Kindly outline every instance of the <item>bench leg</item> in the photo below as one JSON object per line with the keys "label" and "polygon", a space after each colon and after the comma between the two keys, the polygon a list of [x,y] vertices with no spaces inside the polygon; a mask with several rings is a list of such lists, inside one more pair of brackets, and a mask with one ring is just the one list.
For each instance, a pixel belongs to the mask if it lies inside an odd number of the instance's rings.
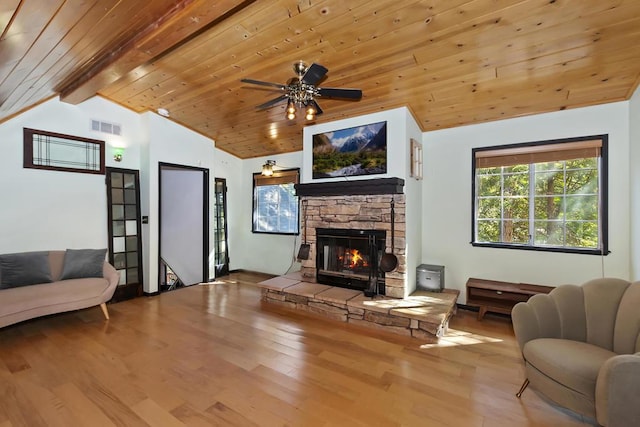
{"label": "bench leg", "polygon": [[522,385],[520,389],[516,394],[517,397],[520,398],[522,394],[529,384],[529,380],[527,379],[526,378]]}
{"label": "bench leg", "polygon": [[108,310],[106,304],[107,303],[103,303],[101,304],[100,305],[100,309],[101,307],[104,316],[106,320],[109,320],[109,315]]}

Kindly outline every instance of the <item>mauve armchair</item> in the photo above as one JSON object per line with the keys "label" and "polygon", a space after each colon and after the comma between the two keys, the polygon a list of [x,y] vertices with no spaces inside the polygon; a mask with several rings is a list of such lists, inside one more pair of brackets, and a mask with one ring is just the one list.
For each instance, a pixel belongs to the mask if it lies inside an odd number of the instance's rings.
{"label": "mauve armchair", "polygon": [[517,304],[512,311],[514,331],[524,359],[526,379],[516,396],[520,397],[528,385],[554,402],[573,411],[596,419],[600,425],[610,427],[640,426],[640,282],[631,283],[624,280],[612,278],[600,278],[581,285],[561,285],[549,293],[535,295],[526,302]]}

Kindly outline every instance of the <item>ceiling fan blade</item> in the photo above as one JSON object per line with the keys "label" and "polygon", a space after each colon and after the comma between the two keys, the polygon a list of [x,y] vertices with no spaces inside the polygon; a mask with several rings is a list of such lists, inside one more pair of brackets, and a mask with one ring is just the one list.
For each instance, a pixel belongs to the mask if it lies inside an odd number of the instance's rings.
{"label": "ceiling fan blade", "polygon": [[287,95],[282,95],[280,96],[260,105],[259,105],[255,108],[259,109],[265,109],[270,107],[287,99]]}
{"label": "ceiling fan blade", "polygon": [[362,98],[362,91],[359,89],[352,89],[330,88],[318,88],[318,92],[320,96],[330,98],[337,98],[358,100]]}
{"label": "ceiling fan blade", "polygon": [[315,116],[323,114],[323,110],[321,108],[315,100],[312,100],[308,103],[312,106],[313,106],[316,111]]}
{"label": "ceiling fan blade", "polygon": [[328,69],[321,65],[313,63],[307,70],[300,80],[304,83],[311,85],[315,85],[321,81],[328,71]]}
{"label": "ceiling fan blade", "polygon": [[281,84],[267,82],[250,79],[241,79],[241,82],[246,83],[254,84],[263,86],[274,87],[283,90],[287,87],[286,86]]}

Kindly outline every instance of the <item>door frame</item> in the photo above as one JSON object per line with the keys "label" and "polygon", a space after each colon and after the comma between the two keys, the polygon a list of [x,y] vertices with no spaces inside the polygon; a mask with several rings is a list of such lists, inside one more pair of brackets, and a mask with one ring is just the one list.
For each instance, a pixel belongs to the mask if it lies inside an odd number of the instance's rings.
{"label": "door frame", "polygon": [[105,184],[107,193],[108,247],[108,258],[110,263],[114,266],[113,227],[112,194],[111,190],[110,177],[110,173],[125,173],[135,175],[136,185],[136,203],[137,209],[136,216],[137,238],[138,268],[138,284],[118,284],[111,301],[119,301],[143,295],[143,288],[144,278],[142,234],[141,207],[140,194],[141,194],[140,181],[140,170],[111,167],[105,167]]}
{"label": "door frame", "polygon": [[209,169],[205,168],[184,165],[165,162],[159,162],[158,165],[158,290],[162,289],[162,249],[161,245],[162,227],[162,174],[163,168],[179,169],[202,172],[203,184],[203,222],[202,226],[203,234],[202,257],[203,255],[202,275],[203,281],[207,281],[209,276],[209,265],[208,261],[209,247]]}
{"label": "door frame", "polygon": [[[219,273],[217,262],[215,265],[214,279],[229,274],[229,259],[228,236],[228,230],[227,189],[226,178],[215,178],[214,186],[215,204],[217,207],[217,187],[218,183],[222,183],[223,187],[223,193],[222,201],[224,224],[224,236],[225,246],[224,244],[225,262],[224,267]],[[218,254],[218,246],[217,233],[214,233],[214,254]],[[216,212],[215,221],[215,226],[218,227],[218,216]]]}

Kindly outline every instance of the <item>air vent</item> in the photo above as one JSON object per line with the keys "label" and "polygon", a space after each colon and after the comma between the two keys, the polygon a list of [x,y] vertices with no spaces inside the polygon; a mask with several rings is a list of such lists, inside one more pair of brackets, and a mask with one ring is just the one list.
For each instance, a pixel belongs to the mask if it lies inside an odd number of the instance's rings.
{"label": "air vent", "polygon": [[91,122],[91,129],[94,131],[116,135],[121,135],[121,125],[92,119]]}

